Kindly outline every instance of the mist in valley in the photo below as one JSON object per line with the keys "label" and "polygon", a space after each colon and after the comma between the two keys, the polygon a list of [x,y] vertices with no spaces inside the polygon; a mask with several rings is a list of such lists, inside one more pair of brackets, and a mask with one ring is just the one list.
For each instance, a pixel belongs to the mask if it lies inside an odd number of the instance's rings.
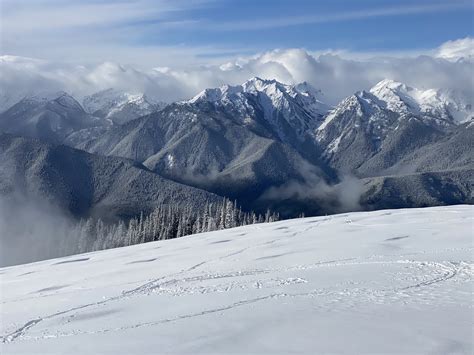
{"label": "mist in valley", "polygon": [[68,233],[74,225],[74,220],[61,209],[44,200],[28,198],[21,194],[16,193],[0,197],[0,267],[61,256],[67,254],[73,241],[68,237]]}

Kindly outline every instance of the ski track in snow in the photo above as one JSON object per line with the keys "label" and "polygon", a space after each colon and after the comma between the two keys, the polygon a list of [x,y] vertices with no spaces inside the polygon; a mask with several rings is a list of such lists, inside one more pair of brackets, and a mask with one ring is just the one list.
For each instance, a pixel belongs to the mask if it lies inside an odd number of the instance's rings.
{"label": "ski track in snow", "polygon": [[[234,316],[234,309],[256,310],[251,305],[262,304],[277,307],[282,304],[307,304],[313,312],[340,314],[356,313],[365,307],[404,307],[429,313],[439,306],[463,307],[465,312],[472,312],[473,249],[472,220],[474,209],[467,205],[440,208],[359,213],[279,222],[265,225],[251,226],[131,247],[22,265],[3,269],[0,275],[5,292],[1,296],[2,333],[0,337],[2,353],[16,352],[15,345],[46,344],[65,338],[111,333],[120,335],[138,328],[150,328],[178,322],[184,327],[191,319],[215,317]],[[113,316],[116,312],[145,303],[158,303],[165,299],[169,307],[175,304],[177,309],[151,315],[134,314],[130,319],[119,319],[116,326]],[[113,274],[130,267],[138,268],[134,274],[126,273],[120,281],[99,275],[108,266]],[[169,273],[149,266],[174,249],[177,262],[167,256]],[[62,279],[68,272],[84,273],[76,282]],[[35,288],[25,296],[24,290],[27,276]],[[48,312],[55,300],[60,300],[61,310]],[[192,300],[197,299],[196,304],[182,306],[180,299]],[[96,268],[89,266],[86,273],[84,266],[91,262],[104,263]],[[464,349],[472,349],[472,339],[465,339]],[[97,277],[99,283],[87,285],[88,277]],[[111,287],[108,297],[101,294],[101,288]],[[140,278],[148,274],[158,276],[139,282]],[[34,306],[24,314],[22,304]],[[199,304],[202,296],[214,302]],[[39,300],[47,309],[35,308]],[[448,238],[456,225],[456,237]],[[91,325],[91,320],[98,317],[101,321]],[[331,255],[347,256],[327,259]],[[51,273],[51,278],[45,276],[41,273]],[[84,300],[81,293],[89,293]],[[32,316],[39,311],[43,316]],[[9,286],[19,290],[8,291]],[[336,234],[338,241],[331,242]]]}

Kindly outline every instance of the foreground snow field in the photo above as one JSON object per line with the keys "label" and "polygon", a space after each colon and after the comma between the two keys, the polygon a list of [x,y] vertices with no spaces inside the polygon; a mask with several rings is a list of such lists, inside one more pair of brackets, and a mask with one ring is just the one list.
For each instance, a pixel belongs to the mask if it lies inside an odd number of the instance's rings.
{"label": "foreground snow field", "polygon": [[67,257],[0,269],[1,295],[0,353],[112,353],[164,353],[168,352],[195,353],[290,353],[472,353],[473,220],[474,209],[471,205],[433,208],[382,211],[290,220],[195,235],[178,239]]}

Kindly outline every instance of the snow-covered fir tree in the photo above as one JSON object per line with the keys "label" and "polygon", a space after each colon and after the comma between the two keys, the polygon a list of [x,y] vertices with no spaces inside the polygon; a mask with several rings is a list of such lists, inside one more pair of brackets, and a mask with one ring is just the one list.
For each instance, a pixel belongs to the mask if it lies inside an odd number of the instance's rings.
{"label": "snow-covered fir tree", "polygon": [[78,253],[124,246],[180,237],[193,234],[236,227],[251,224],[276,221],[280,216],[268,210],[264,216],[251,212],[242,211],[236,202],[225,198],[217,203],[206,202],[202,210],[197,211],[189,207],[180,208],[175,206],[162,204],[158,205],[152,212],[147,215],[140,213],[139,217],[130,219],[126,225],[123,221],[107,224],[100,219],[83,219],[76,224],[70,233],[73,243],[67,247],[63,246],[63,254]]}

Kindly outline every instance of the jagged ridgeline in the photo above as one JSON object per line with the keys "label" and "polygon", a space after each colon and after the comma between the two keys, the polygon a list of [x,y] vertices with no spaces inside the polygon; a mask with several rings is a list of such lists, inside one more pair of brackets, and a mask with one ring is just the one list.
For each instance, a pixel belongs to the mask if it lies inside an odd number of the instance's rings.
{"label": "jagged ridgeline", "polygon": [[100,219],[89,218],[80,220],[72,229],[70,233],[70,238],[73,242],[63,246],[63,250],[58,251],[60,255],[67,254],[80,253],[125,246],[155,241],[182,237],[187,235],[236,227],[259,223],[278,221],[279,215],[268,210],[265,215],[248,212],[244,212],[235,202],[225,198],[218,202],[206,202],[203,209],[199,210],[189,207],[182,208],[170,205],[161,205],[157,207],[147,216],[142,213],[139,217],[130,219],[127,224],[123,221],[113,224],[106,224]]}

